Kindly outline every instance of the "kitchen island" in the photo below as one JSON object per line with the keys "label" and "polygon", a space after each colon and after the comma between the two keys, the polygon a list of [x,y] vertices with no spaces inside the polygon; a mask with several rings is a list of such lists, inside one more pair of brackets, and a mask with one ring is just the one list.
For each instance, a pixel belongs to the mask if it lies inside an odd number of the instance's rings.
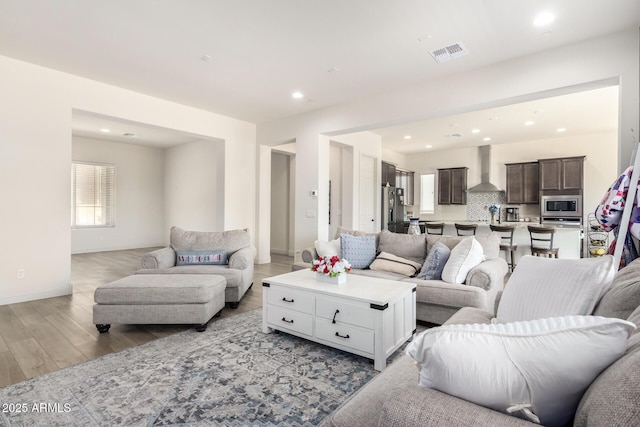
{"label": "kitchen island", "polygon": [[[582,253],[583,237],[582,227],[571,226],[567,227],[561,227],[557,226],[554,238],[554,247],[559,248],[558,258],[563,259],[576,259],[581,258]],[[513,244],[518,246],[516,253],[516,265],[522,256],[531,254],[530,248],[531,244],[530,235],[527,227],[530,225],[541,225],[536,223],[522,222],[503,222],[499,225],[515,225],[514,238]],[[455,223],[460,223],[477,224],[477,234],[489,234],[491,230],[488,222],[460,220],[461,221],[439,221],[431,220],[427,222],[444,222],[444,235],[456,235]],[[506,259],[504,251],[501,251],[501,256]]]}

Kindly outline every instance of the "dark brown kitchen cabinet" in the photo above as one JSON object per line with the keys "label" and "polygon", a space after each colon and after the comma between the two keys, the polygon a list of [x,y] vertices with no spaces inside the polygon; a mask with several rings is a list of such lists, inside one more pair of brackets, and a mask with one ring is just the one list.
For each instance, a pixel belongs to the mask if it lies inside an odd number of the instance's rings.
{"label": "dark brown kitchen cabinet", "polygon": [[577,191],[582,190],[583,186],[584,163],[585,155],[576,157],[549,159],[543,159],[539,160],[539,169],[540,191],[562,191],[573,190]]}
{"label": "dark brown kitchen cabinet", "polygon": [[381,182],[382,186],[387,186],[387,184],[392,187],[396,187],[396,166],[392,164],[386,162],[382,162],[381,171]]}
{"label": "dark brown kitchen cabinet", "polygon": [[522,163],[506,164],[506,202],[509,204],[535,204],[539,203],[539,167],[538,162],[528,162]]}
{"label": "dark brown kitchen cabinet", "polygon": [[462,167],[460,168],[438,169],[438,204],[446,205],[449,204],[457,204],[462,205],[466,204],[467,176],[467,167]]}

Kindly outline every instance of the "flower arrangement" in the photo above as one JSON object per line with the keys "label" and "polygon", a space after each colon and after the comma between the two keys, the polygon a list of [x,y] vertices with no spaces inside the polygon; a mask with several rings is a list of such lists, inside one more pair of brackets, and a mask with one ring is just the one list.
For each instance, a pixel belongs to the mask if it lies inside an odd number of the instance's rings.
{"label": "flower arrangement", "polygon": [[351,266],[349,262],[345,259],[341,259],[337,256],[330,257],[320,257],[313,261],[312,271],[326,275],[324,276],[334,277],[338,276],[343,273],[347,273],[351,271]]}
{"label": "flower arrangement", "polygon": [[500,205],[496,204],[492,204],[488,209],[492,214],[496,214],[500,209]]}

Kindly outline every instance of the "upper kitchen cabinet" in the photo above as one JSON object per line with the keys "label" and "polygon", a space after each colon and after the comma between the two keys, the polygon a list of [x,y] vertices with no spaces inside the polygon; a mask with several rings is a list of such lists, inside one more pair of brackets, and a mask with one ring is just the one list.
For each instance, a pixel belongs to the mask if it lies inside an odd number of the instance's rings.
{"label": "upper kitchen cabinet", "polygon": [[460,168],[438,169],[438,204],[446,205],[449,204],[457,204],[462,205],[466,204],[467,176],[467,167],[462,167]]}
{"label": "upper kitchen cabinet", "polygon": [[392,164],[383,161],[382,163],[381,180],[382,186],[386,186],[388,185],[392,187],[396,187],[396,166]]}
{"label": "upper kitchen cabinet", "polygon": [[550,159],[543,159],[539,160],[539,169],[540,191],[580,191],[583,187],[583,173],[585,156],[579,156],[575,157]]}
{"label": "upper kitchen cabinet", "polygon": [[414,177],[415,173],[413,171],[409,171],[396,168],[396,177],[395,186],[398,188],[403,188],[405,191],[405,205],[414,205]]}
{"label": "upper kitchen cabinet", "polygon": [[509,204],[535,204],[539,203],[539,166],[538,162],[528,162],[522,163],[506,164],[506,202]]}

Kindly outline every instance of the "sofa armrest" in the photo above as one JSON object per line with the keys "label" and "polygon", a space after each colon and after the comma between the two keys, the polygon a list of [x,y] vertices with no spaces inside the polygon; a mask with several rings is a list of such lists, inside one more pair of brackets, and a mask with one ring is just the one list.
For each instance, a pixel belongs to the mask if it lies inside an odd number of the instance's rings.
{"label": "sofa armrest", "polygon": [[318,258],[318,254],[314,246],[303,249],[301,253],[301,257],[303,261],[310,264],[315,260]]}
{"label": "sofa armrest", "polygon": [[465,427],[486,426],[499,427],[526,426],[530,427],[536,425],[528,421],[483,407],[436,390],[406,384],[401,387],[397,387],[383,405],[378,424],[380,426],[422,427],[427,426],[460,426]]}
{"label": "sofa armrest", "polygon": [[470,286],[476,286],[488,291],[491,290],[499,290],[503,289],[504,283],[504,278],[508,271],[508,265],[503,258],[496,258],[484,261],[469,271],[465,283]]}
{"label": "sofa armrest", "polygon": [[148,269],[165,268],[174,267],[176,264],[176,252],[170,247],[166,247],[148,253],[144,255],[141,260],[141,265],[143,269]]}
{"label": "sofa armrest", "polygon": [[229,268],[244,270],[253,265],[255,257],[255,247],[246,247],[235,252],[230,256],[228,262]]}

